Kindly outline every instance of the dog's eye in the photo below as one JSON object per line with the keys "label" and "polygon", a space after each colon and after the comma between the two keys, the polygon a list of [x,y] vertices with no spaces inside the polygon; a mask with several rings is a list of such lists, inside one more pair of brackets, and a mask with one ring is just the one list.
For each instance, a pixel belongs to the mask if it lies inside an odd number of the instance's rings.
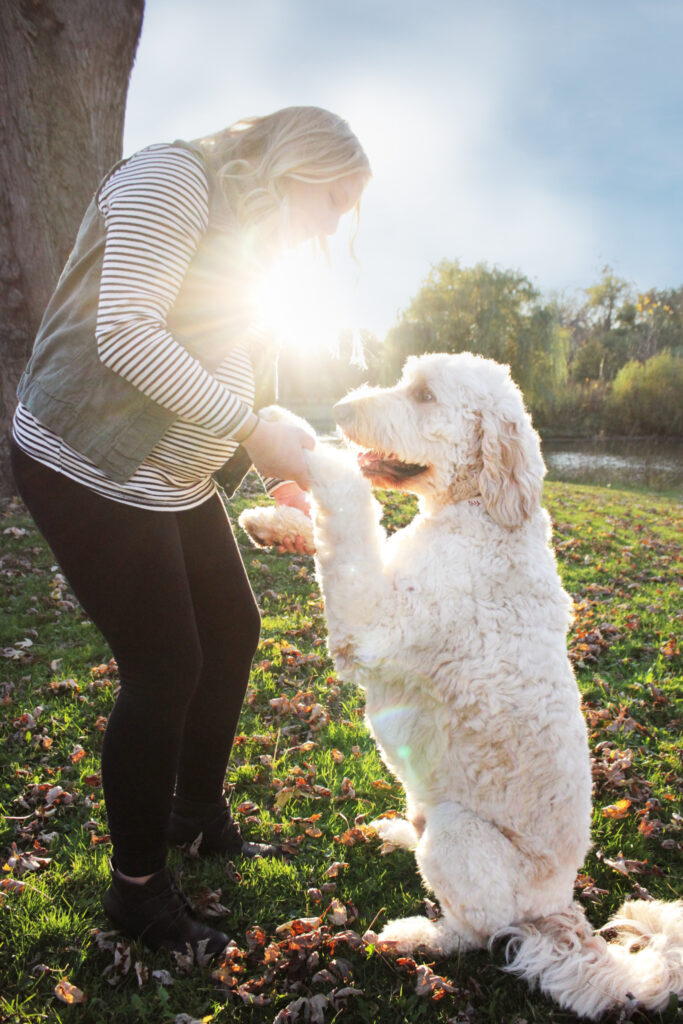
{"label": "dog's eye", "polygon": [[415,391],[414,396],[417,402],[424,403],[435,402],[436,399],[432,391],[428,387],[424,386]]}

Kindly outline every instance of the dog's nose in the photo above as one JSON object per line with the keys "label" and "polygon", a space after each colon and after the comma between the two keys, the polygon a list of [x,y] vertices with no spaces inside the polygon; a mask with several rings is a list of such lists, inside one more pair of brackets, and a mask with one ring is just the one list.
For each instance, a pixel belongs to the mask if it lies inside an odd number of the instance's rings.
{"label": "dog's nose", "polygon": [[353,410],[353,403],[343,400],[334,405],[333,410],[336,423],[340,426],[348,425],[352,421],[354,413]]}

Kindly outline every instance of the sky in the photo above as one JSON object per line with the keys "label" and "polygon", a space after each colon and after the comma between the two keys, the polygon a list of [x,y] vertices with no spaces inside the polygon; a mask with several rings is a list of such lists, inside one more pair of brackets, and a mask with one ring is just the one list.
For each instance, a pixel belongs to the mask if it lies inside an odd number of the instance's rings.
{"label": "sky", "polygon": [[683,286],[683,0],[293,0],[146,0],[143,30],[129,89],[124,144],[125,156],[150,143],[195,138],[222,128],[245,116],[301,104],[327,107],[346,118],[368,152],[374,176],[363,198],[353,296],[355,324],[383,335],[407,306],[434,264],[445,258],[470,267],[479,262],[524,273],[542,293],[573,297],[598,280],[606,264],[638,290]]}

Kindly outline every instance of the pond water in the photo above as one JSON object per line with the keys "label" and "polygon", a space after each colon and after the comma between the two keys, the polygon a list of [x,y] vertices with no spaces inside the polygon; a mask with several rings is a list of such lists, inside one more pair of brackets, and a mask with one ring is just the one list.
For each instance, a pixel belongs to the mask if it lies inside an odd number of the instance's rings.
{"label": "pond water", "polygon": [[634,488],[658,491],[680,491],[683,495],[683,443],[669,441],[620,439],[599,441],[578,440],[574,441],[559,441],[545,440],[542,445],[544,457],[548,470],[547,480],[592,484],[625,489]]}

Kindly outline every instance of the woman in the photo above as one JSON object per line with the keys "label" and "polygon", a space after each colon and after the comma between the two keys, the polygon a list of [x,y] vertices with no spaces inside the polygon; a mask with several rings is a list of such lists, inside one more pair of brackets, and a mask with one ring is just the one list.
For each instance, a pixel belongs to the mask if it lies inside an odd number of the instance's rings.
{"label": "woman", "polygon": [[274,853],[276,848],[244,843],[222,791],[225,772],[259,634],[259,614],[215,482],[231,493],[252,463],[277,501],[305,508],[306,469],[302,452],[315,442],[295,426],[261,420],[257,408],[271,400],[275,354],[253,330],[249,297],[254,277],[287,246],[334,233],[342,215],[357,207],[370,172],[366,155],[345,121],[326,111],[304,106],[246,120],[199,142],[151,146],[118,165],[107,175],[86,212],[75,246],[42,321],[31,358],[19,386],[11,456],[18,489],[85,610],[106,637],[118,664],[121,688],[107,725],[102,752],[102,782],[113,849],[112,877],[103,905],[116,927],[151,946],[182,950],[205,939],[208,952],[220,952],[228,937],[193,918],[166,865],[168,847],[203,836],[199,853]]}

